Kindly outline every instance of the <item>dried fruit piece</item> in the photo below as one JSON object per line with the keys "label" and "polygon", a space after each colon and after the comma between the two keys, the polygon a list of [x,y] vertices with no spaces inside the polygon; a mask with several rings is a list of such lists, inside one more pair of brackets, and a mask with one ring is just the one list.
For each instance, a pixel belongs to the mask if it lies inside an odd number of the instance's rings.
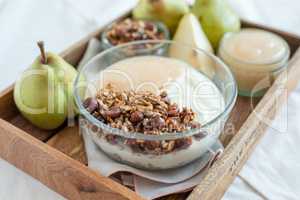
{"label": "dried fruit piece", "polygon": [[91,113],[98,109],[98,105],[99,107],[97,99],[89,97],[89,98],[86,99],[83,103],[84,109],[85,107],[87,111]]}
{"label": "dried fruit piece", "polygon": [[112,119],[117,118],[121,116],[121,111],[120,107],[115,106],[111,108],[110,109],[110,110],[104,112],[105,114],[106,119],[107,117],[112,118]]}

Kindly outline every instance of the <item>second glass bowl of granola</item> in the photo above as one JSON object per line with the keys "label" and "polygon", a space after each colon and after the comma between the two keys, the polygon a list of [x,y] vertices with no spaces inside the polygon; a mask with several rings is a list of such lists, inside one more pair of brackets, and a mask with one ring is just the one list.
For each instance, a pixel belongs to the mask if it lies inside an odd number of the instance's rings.
{"label": "second glass bowl of granola", "polygon": [[[130,42],[145,40],[170,40],[170,34],[168,28],[161,22],[155,21],[141,20],[137,20],[129,18],[125,18],[127,19],[122,20],[111,25],[106,28],[101,35],[102,48],[107,49],[115,46],[124,44]],[[143,43],[145,49],[153,45],[162,46],[158,44],[147,43]]]}
{"label": "second glass bowl of granola", "polygon": [[[180,167],[200,158],[203,154],[210,150],[213,144],[217,142],[226,121],[235,103],[237,95],[236,83],[232,74],[228,68],[220,59],[202,50],[170,41],[139,41],[117,46],[99,54],[83,67],[78,76],[75,83],[75,99],[81,114],[80,119],[80,127],[84,134],[88,134],[104,153],[114,160],[139,168],[150,170],[162,170]],[[151,48],[142,48],[146,45],[154,47],[160,45],[164,47],[164,52],[155,51]],[[178,50],[190,53],[188,57],[178,54]]]}

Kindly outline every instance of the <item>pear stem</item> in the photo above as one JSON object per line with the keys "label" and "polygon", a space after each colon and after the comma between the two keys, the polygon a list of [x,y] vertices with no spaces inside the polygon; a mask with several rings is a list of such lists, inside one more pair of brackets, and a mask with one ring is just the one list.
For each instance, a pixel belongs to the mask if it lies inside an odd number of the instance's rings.
{"label": "pear stem", "polygon": [[47,64],[47,57],[45,52],[44,43],[43,41],[38,41],[37,44],[40,50],[41,56],[41,63],[43,64]]}

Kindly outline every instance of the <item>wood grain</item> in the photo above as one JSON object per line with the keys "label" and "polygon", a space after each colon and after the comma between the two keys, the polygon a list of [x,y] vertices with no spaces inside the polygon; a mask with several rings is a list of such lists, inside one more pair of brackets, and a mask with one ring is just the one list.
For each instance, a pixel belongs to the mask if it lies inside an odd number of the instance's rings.
{"label": "wood grain", "polygon": [[15,115],[19,113],[19,112],[16,107],[14,102],[13,95],[13,89],[14,85],[12,85],[10,86],[4,90],[5,91],[0,92],[0,118],[7,120],[8,120],[12,119]]}
{"label": "wood grain", "polygon": [[47,144],[62,152],[72,158],[84,164],[85,165],[87,165],[87,159],[85,151],[83,139],[81,135],[79,133],[79,128],[77,124],[76,126],[72,127],[66,127],[62,130],[60,131],[54,136],[49,140],[48,139]]}
{"label": "wood grain", "polygon": [[225,148],[231,140],[236,134],[239,130],[248,117],[254,109],[259,101],[260,101],[260,98],[256,98],[251,100],[249,97],[246,97],[238,96],[236,103],[232,111],[228,120],[225,125],[224,131],[222,133],[219,138]]}
{"label": "wood grain", "polygon": [[1,119],[0,120],[0,156],[28,174],[39,180],[50,188],[59,193],[68,199],[77,200],[87,200],[89,199],[108,200],[106,199],[121,200],[129,199],[136,200],[142,199],[132,191],[113,181],[96,173],[80,163],[29,135],[20,129]]}
{"label": "wood grain", "polygon": [[281,106],[287,99],[288,94],[298,85],[300,73],[300,48],[295,54],[289,65],[287,72],[281,74],[259,103],[238,132],[232,139],[226,148],[222,156],[209,171],[201,183],[197,186],[187,200],[197,200],[201,197],[202,200],[213,200],[221,199],[224,193],[247,160],[268,127],[267,123],[260,119],[272,119],[275,117]]}
{"label": "wood grain", "polygon": [[21,129],[27,133],[28,133],[34,137],[42,141],[47,141],[50,137],[56,133],[58,129],[54,130],[44,130],[37,127],[32,124],[20,114],[18,114],[12,118],[12,119],[8,121],[13,125]]}
{"label": "wood grain", "polygon": [[187,192],[185,193],[183,193],[171,195],[164,197],[156,199],[158,200],[185,200],[187,197],[189,193]]}

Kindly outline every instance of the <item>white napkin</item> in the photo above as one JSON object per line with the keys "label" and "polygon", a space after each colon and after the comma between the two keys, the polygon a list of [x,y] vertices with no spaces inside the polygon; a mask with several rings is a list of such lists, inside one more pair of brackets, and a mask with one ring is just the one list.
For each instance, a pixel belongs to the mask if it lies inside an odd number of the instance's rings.
{"label": "white napkin", "polygon": [[[180,168],[170,170],[158,171],[149,171],[138,169],[132,167],[115,161],[109,158],[106,154],[102,152],[92,140],[90,135],[82,130],[88,161],[88,166],[93,169],[108,177],[118,172],[128,172],[135,175],[123,175],[122,178],[123,184],[128,185],[133,187],[137,193],[147,199],[152,199],[170,194],[189,190],[199,184],[204,174],[219,150],[224,148],[219,142],[214,145],[211,150],[205,154],[199,159],[187,165]],[[78,67],[79,69],[101,50],[101,44],[97,39],[93,38],[89,42],[87,49]]]}

